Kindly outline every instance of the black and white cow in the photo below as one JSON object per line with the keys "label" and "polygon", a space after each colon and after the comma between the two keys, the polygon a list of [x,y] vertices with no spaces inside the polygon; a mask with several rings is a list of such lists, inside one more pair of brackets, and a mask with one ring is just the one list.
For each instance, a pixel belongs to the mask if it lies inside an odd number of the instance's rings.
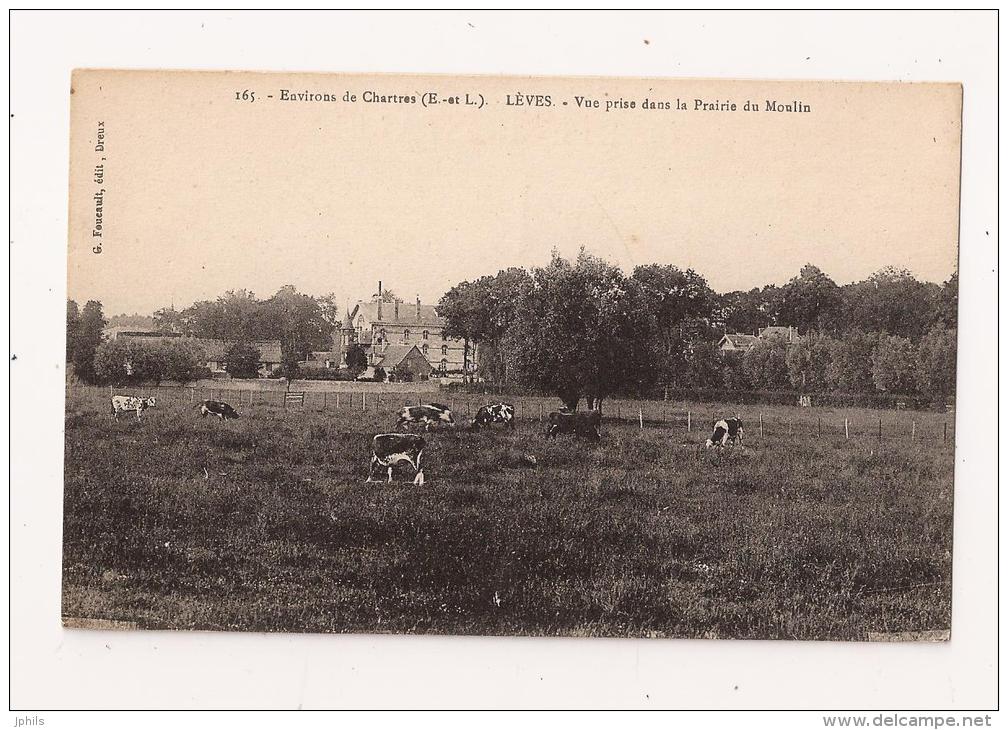
{"label": "black and white cow", "polygon": [[548,425],[545,433],[546,437],[554,437],[559,434],[572,434],[578,437],[584,437],[598,441],[601,437],[601,413],[595,409],[584,413],[572,412],[564,410],[551,412],[548,417]]}
{"label": "black and white cow", "polygon": [[725,446],[729,443],[742,445],[744,431],[741,419],[736,414],[736,418],[722,419],[717,421],[714,425],[714,429],[711,437],[706,440],[706,448],[716,447],[721,448]]}
{"label": "black and white cow", "polygon": [[452,412],[448,407],[441,404],[432,403],[415,406],[405,406],[399,411],[396,429],[406,430],[415,425],[422,425],[425,430],[429,430],[437,425],[443,425],[451,427],[456,426]]}
{"label": "black and white cow", "polygon": [[507,427],[513,430],[515,427],[515,408],[513,404],[506,403],[489,404],[481,407],[477,412],[472,421],[472,430],[478,430],[483,426],[494,424],[503,424]]}
{"label": "black and white cow", "polygon": [[369,467],[367,482],[373,482],[372,478],[376,464],[387,468],[388,482],[392,482],[393,468],[397,463],[404,461],[410,464],[416,473],[413,483],[418,486],[424,484],[424,478],[421,463],[421,456],[426,443],[422,436],[413,434],[388,433],[375,435],[372,442],[372,457]]}
{"label": "black and white cow", "polygon": [[135,411],[137,420],[141,421],[141,413],[146,409],[155,407],[156,401],[155,397],[143,398],[134,396],[120,395],[113,395],[111,398],[110,413],[114,420],[118,421],[118,416],[120,412],[126,412]]}
{"label": "black and white cow", "polygon": [[233,407],[226,403],[212,400],[205,400],[195,406],[199,410],[202,417],[204,418],[208,415],[217,416],[219,420],[236,419],[240,417]]}

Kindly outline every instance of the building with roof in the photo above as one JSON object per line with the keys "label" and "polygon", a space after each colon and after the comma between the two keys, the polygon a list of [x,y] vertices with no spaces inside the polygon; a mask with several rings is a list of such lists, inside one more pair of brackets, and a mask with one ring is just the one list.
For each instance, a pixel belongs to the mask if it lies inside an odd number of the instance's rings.
{"label": "building with roof", "polygon": [[418,296],[413,304],[397,299],[387,301],[379,283],[379,292],[368,301],[358,301],[348,312],[341,327],[334,334],[334,351],[340,352],[339,365],[345,367],[347,350],[354,344],[360,344],[367,356],[368,366],[388,369],[383,362],[387,356],[398,356],[409,351],[410,346],[415,346],[418,352],[430,365],[433,371],[440,374],[461,373],[475,370],[475,350],[471,345],[467,351],[465,341],[444,335],[446,320],[438,314],[434,305],[423,304]]}
{"label": "building with roof", "polygon": [[794,327],[770,326],[760,330],[758,334],[751,335],[739,333],[725,334],[717,344],[718,351],[723,354],[743,354],[753,348],[757,342],[773,337],[782,337],[788,342],[794,342],[798,337],[798,332]]}

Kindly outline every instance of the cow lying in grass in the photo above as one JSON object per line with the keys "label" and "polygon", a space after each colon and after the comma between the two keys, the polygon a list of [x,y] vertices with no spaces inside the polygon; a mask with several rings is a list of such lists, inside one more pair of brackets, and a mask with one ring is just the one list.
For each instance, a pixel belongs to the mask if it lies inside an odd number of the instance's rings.
{"label": "cow lying in grass", "polygon": [[438,425],[452,427],[456,426],[452,412],[448,407],[441,404],[432,403],[415,406],[405,406],[399,412],[396,428],[400,430],[409,430],[411,426],[419,425],[423,427],[425,431],[430,430]]}
{"label": "cow lying in grass", "polygon": [[721,419],[714,424],[714,429],[710,438],[708,438],[705,445],[708,448],[716,447],[721,449],[729,443],[742,445],[744,429],[740,419],[737,415],[735,418],[725,419]]}
{"label": "cow lying in grass", "polygon": [[596,410],[580,413],[565,410],[551,412],[548,417],[548,423],[545,434],[548,439],[559,434],[572,434],[577,437],[583,437],[593,440],[600,440],[601,413]]}
{"label": "cow lying in grass", "polygon": [[424,484],[424,478],[421,463],[421,456],[426,443],[421,435],[410,434],[390,433],[375,435],[372,441],[372,457],[369,467],[367,482],[373,482],[372,478],[376,464],[387,468],[388,482],[392,482],[393,469],[396,463],[405,461],[414,469],[416,473],[413,483],[418,486]]}
{"label": "cow lying in grass", "polygon": [[212,400],[205,400],[195,406],[199,410],[202,417],[204,418],[208,415],[217,416],[219,420],[236,419],[240,417],[233,407],[226,403]]}
{"label": "cow lying in grass", "polygon": [[134,396],[118,395],[111,396],[110,413],[114,420],[118,421],[118,416],[120,412],[127,412],[136,411],[137,422],[141,420],[141,414],[145,409],[154,407],[156,403],[155,397],[143,398]]}
{"label": "cow lying in grass", "polygon": [[488,404],[481,407],[473,418],[471,426],[472,430],[477,431],[482,427],[494,424],[503,424],[504,426],[513,430],[515,427],[515,410],[514,405],[507,403],[498,403],[494,404]]}

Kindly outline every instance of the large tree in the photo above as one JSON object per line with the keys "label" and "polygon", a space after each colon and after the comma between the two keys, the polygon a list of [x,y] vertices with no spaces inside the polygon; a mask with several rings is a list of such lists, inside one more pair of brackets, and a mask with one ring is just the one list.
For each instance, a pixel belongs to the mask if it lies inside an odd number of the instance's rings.
{"label": "large tree", "polygon": [[704,278],[691,269],[683,271],[675,266],[652,264],[635,268],[631,278],[639,284],[645,298],[645,306],[651,311],[656,329],[655,347],[661,357],[656,363],[658,379],[670,384],[680,384],[688,370],[687,362],[697,349],[712,339],[712,323],[717,298]]}
{"label": "large tree", "polygon": [[507,350],[500,345],[517,320],[519,304],[532,287],[532,276],[522,268],[513,267],[498,272],[495,276],[485,276],[471,282],[465,281],[453,287],[442,297],[437,306],[438,314],[446,319],[445,336],[463,339],[466,352],[466,366],[468,370],[468,353],[470,344],[480,351],[480,371],[482,376],[501,382],[509,379]]}
{"label": "large tree", "polygon": [[793,325],[802,333],[832,331],[836,329],[842,306],[842,298],[840,289],[834,281],[817,267],[806,263],[798,276],[791,279],[781,292],[780,309],[778,313],[781,325]]}
{"label": "large tree", "polygon": [[75,300],[67,300],[66,329],[66,343],[65,362],[71,362],[73,358],[73,354],[80,329],[80,310]]}
{"label": "large tree", "polygon": [[79,325],[73,346],[72,362],[76,376],[85,382],[92,383],[98,380],[95,368],[95,354],[103,339],[103,332],[106,322],[100,301],[90,300],[86,304],[80,316]]}
{"label": "large tree", "polygon": [[533,270],[531,289],[522,302],[508,340],[520,381],[559,396],[568,407],[575,408],[583,395],[589,397],[589,407],[600,406],[602,399],[615,392],[633,390],[654,381],[654,315],[648,305],[647,294],[639,280],[625,277],[619,269],[582,250],[574,263],[555,254],[549,265]]}
{"label": "large tree", "polygon": [[935,304],[942,289],[936,285],[917,281],[908,270],[888,266],[872,275],[869,279],[843,287],[844,327],[884,333],[914,340],[919,339],[930,327],[935,317]]}

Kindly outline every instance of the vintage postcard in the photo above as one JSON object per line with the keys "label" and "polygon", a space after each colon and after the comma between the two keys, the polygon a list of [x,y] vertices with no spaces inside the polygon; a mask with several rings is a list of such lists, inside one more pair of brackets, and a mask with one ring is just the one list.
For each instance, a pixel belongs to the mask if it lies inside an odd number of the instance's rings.
{"label": "vintage postcard", "polygon": [[67,627],[276,631],[887,641],[945,641],[951,629],[961,101],[959,84],[77,70],[71,84],[62,616]]}

